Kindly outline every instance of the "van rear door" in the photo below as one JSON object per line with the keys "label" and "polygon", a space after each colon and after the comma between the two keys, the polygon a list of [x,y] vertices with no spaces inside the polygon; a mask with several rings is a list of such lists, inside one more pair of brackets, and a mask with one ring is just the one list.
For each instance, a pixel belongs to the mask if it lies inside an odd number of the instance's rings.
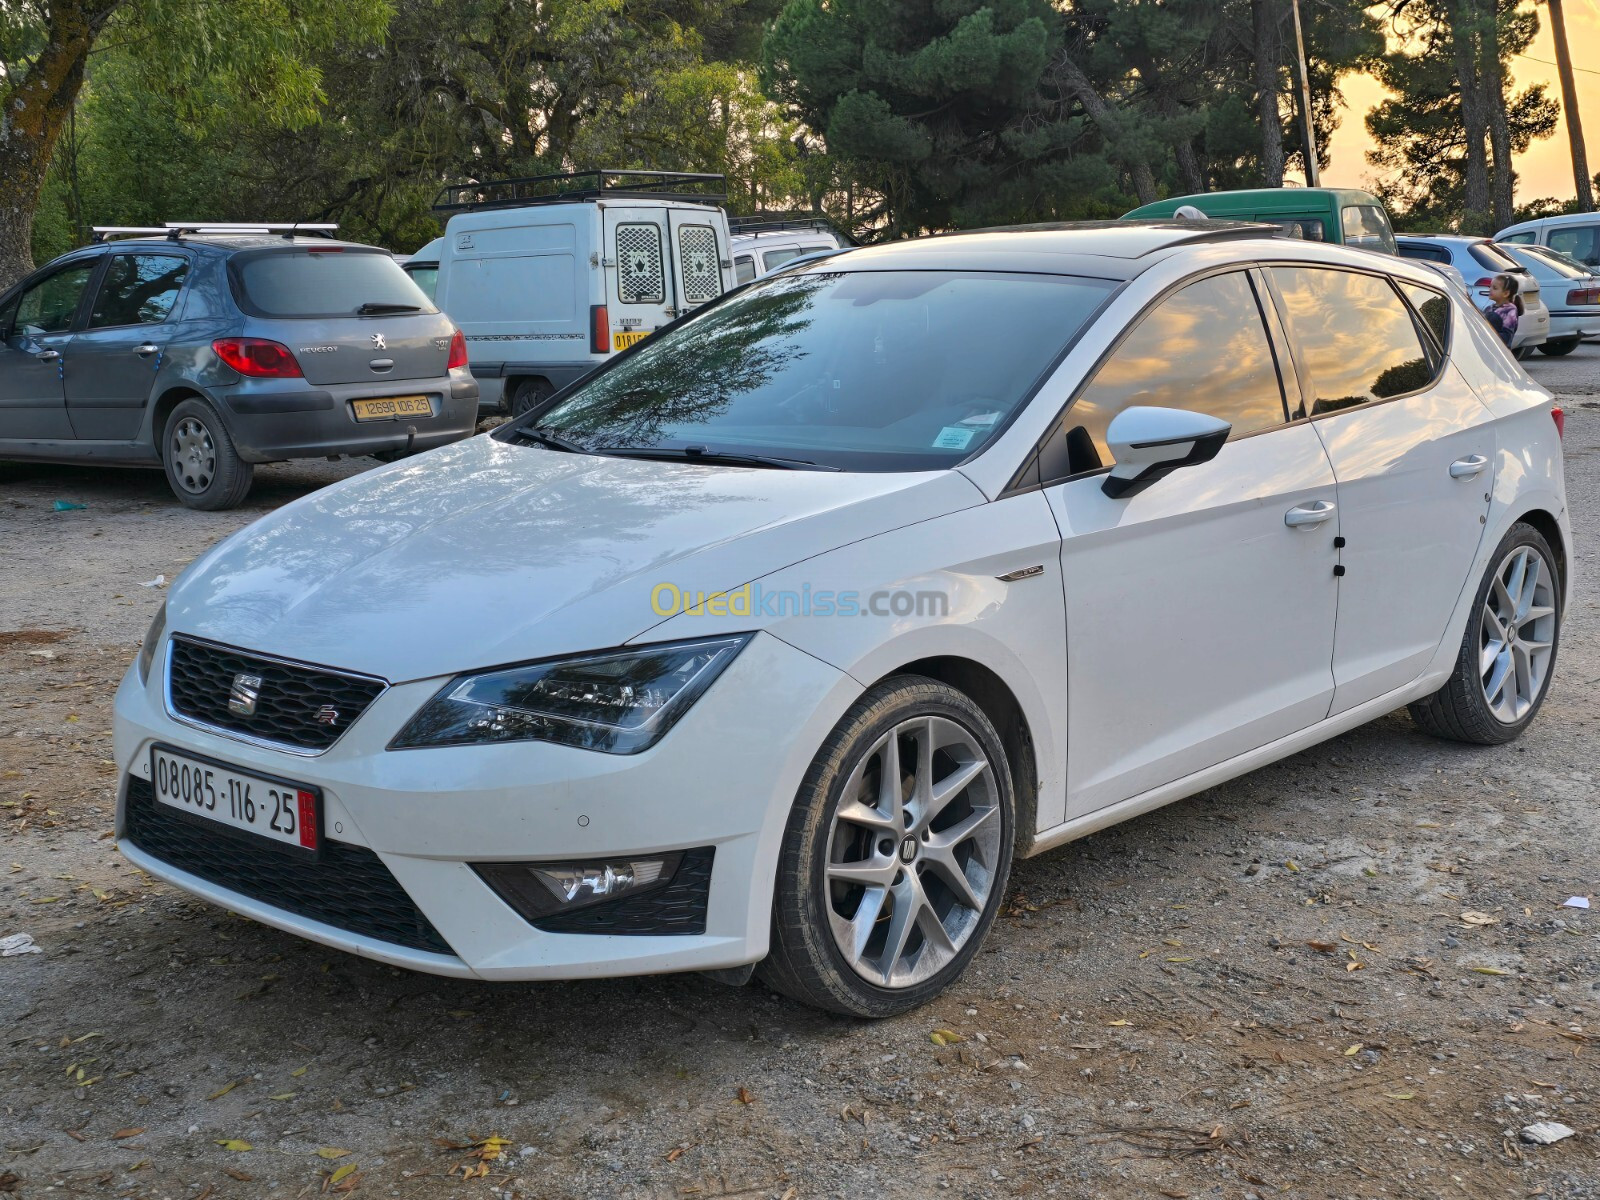
{"label": "van rear door", "polygon": [[656,207],[606,207],[604,226],[608,313],[612,351],[624,349],[671,321],[675,314],[675,286],[672,277],[672,260],[665,208]]}
{"label": "van rear door", "polygon": [[688,208],[668,209],[672,237],[674,304],[679,314],[685,313],[715,298],[732,285],[731,263],[725,219],[720,210]]}

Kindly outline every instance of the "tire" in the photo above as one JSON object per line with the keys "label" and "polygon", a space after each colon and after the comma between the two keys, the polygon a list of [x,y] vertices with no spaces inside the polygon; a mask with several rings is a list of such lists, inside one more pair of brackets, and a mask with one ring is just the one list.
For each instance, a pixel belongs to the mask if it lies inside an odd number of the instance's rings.
{"label": "tire", "polygon": [[1525,361],[1532,357],[1535,347],[1523,346],[1514,349],[1512,352],[1514,357],[1519,361]]}
{"label": "tire", "polygon": [[[1561,623],[1561,584],[1548,541],[1532,526],[1518,522],[1501,541],[1478,588],[1453,673],[1446,685],[1433,695],[1408,706],[1413,719],[1424,731],[1441,738],[1482,745],[1499,745],[1517,738],[1535,718],[1547,694],[1556,661]],[[1519,614],[1509,623],[1504,618],[1508,612]]]}
{"label": "tire", "polygon": [[253,480],[253,466],[239,458],[230,435],[215,410],[203,400],[192,398],[180,402],[166,420],[161,447],[161,456],[170,488],[185,506],[206,511],[219,511],[237,507],[246,498]]}
{"label": "tire", "polygon": [[522,416],[553,394],[555,390],[549,382],[541,378],[519,380],[511,396],[508,407],[509,414],[513,419]]}
{"label": "tire", "polygon": [[1564,356],[1575,351],[1580,343],[1579,338],[1570,338],[1552,342],[1548,341],[1542,344],[1538,348],[1543,354],[1551,356]]}
{"label": "tire", "polygon": [[[771,952],[757,972],[770,988],[815,1007],[858,1017],[883,1018],[910,1011],[928,1002],[960,976],[990,929],[1003,898],[1013,854],[1015,802],[1010,771],[999,736],[982,710],[965,693],[925,677],[904,674],[872,687],[841,719],[813,760],[788,821],[775,888]],[[892,754],[900,765],[897,788],[880,788],[885,759]],[[950,789],[931,804],[933,785]],[[889,940],[899,934],[900,947],[892,954]]]}

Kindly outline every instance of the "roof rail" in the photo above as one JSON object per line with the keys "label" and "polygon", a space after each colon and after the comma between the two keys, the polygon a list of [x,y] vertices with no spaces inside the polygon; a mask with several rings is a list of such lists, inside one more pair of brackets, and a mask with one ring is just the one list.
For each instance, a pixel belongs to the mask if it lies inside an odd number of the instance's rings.
{"label": "roof rail", "polygon": [[279,233],[286,237],[304,234],[331,238],[338,225],[334,223],[200,222],[166,222],[160,226],[96,226],[92,228],[92,242],[103,242],[117,236],[164,236],[171,240],[180,240],[185,237],[223,234],[242,235],[261,235]]}
{"label": "roof rail", "polygon": [[737,236],[791,230],[834,233],[844,236],[826,215],[821,213],[759,213],[750,215],[729,217],[730,233]]}
{"label": "roof rail", "polygon": [[517,207],[615,197],[652,198],[718,205],[725,201],[725,176],[721,174],[614,169],[593,170],[491,180],[469,181],[444,186],[436,196],[432,209],[435,213],[453,213],[483,209]]}

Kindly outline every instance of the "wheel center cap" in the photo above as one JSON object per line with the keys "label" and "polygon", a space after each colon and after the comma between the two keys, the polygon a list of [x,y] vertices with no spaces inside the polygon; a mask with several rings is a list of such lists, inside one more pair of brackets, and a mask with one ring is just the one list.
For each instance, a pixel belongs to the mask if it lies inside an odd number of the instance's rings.
{"label": "wheel center cap", "polygon": [[899,846],[898,853],[900,860],[904,863],[910,863],[916,859],[918,852],[918,841],[914,835],[907,835],[902,840]]}

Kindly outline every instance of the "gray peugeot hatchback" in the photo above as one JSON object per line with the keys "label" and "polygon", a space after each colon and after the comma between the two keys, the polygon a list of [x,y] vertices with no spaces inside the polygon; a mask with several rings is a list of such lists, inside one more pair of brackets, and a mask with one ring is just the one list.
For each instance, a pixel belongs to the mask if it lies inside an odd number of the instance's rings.
{"label": "gray peugeot hatchback", "polygon": [[255,463],[334,455],[398,456],[467,438],[476,426],[478,399],[462,335],[382,249],[334,240],[329,226],[171,226],[163,229],[97,229],[97,243],[59,257],[0,296],[0,459],[163,467],[177,498],[193,508],[216,510],[237,506],[249,492]]}

